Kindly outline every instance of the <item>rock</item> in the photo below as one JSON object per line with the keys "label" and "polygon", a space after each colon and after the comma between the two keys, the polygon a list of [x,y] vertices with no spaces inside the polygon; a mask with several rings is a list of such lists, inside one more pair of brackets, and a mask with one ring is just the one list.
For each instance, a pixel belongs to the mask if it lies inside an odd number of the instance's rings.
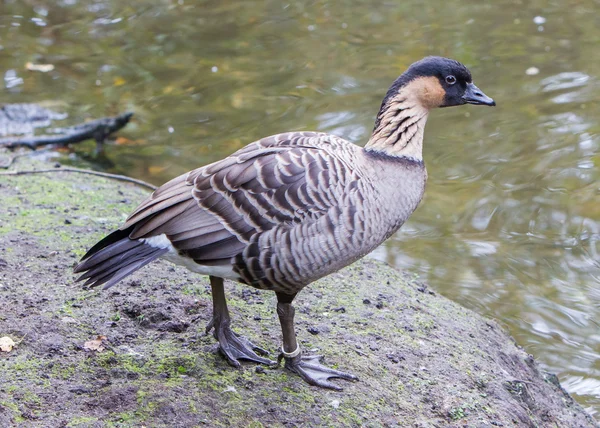
{"label": "rock", "polygon": [[[64,426],[85,420],[89,426],[115,425],[142,426],[195,426],[199,424],[245,426],[252,420],[267,426],[409,426],[432,427],[527,426],[596,427],[595,421],[561,388],[556,377],[543,373],[533,358],[517,346],[496,322],[486,319],[435,293],[431,294],[425,285],[381,263],[367,258],[306,288],[296,297],[299,340],[304,349],[317,349],[329,364],[360,377],[356,383],[337,382],[344,387],[343,393],[312,387],[282,368],[256,368],[256,364],[243,364],[241,369],[231,368],[215,350],[215,339],[202,333],[212,316],[208,280],[162,261],[148,265],[130,278],[136,285],[119,284],[108,292],[86,290],[74,282],[72,252],[79,257],[113,228],[135,207],[119,201],[141,201],[149,192],[129,184],[98,177],[58,173],[1,177],[0,250],[3,307],[0,318],[0,334],[24,338],[17,348],[0,356],[0,426],[17,426],[28,416],[35,415],[38,426]],[[275,295],[227,282],[234,330],[270,352],[272,360],[277,358],[280,338]],[[106,349],[100,353],[81,352],[78,347],[90,337],[106,336]],[[69,207],[79,207],[68,227],[59,213]],[[17,165],[21,170],[48,166],[25,159]],[[48,338],[61,346],[49,349]],[[51,249],[53,257],[37,258]],[[20,210],[28,210],[26,218],[19,215]]]}

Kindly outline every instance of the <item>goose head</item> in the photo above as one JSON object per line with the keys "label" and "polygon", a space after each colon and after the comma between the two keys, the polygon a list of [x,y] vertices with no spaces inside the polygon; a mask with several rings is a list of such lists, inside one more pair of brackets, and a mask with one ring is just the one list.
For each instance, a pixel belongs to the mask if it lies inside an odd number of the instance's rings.
{"label": "goose head", "polygon": [[412,64],[393,84],[390,88],[383,103],[385,105],[387,100],[395,99],[401,91],[405,97],[413,99],[426,109],[456,106],[467,104],[492,106],[496,105],[495,101],[483,93],[473,82],[470,71],[458,61],[438,56],[430,56]]}
{"label": "goose head", "polygon": [[486,95],[473,83],[470,71],[460,62],[443,57],[431,56],[414,63],[401,75],[396,79],[386,94],[376,119],[372,135],[365,148],[371,150],[382,152],[388,155],[405,157],[420,161],[422,157],[423,132],[430,110],[435,108],[457,106],[468,104],[495,106],[495,101]]}

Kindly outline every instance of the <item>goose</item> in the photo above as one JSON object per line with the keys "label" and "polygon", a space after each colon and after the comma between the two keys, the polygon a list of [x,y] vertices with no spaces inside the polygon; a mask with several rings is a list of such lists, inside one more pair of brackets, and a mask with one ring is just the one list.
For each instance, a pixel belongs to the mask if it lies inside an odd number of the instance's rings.
{"label": "goose", "polygon": [[[231,366],[239,367],[241,360],[276,366],[283,358],[285,367],[311,385],[341,390],[331,379],[358,380],[354,375],[327,367],[320,356],[306,355],[299,347],[294,327],[294,298],[307,285],[356,261],[372,251],[399,229],[417,207],[423,196],[427,177],[422,155],[424,128],[431,109],[469,104],[492,106],[496,103],[473,84],[470,71],[459,61],[432,55],[414,63],[393,82],[382,102],[371,137],[363,148],[333,135],[315,132],[288,132],[260,139],[221,160],[181,175],[161,186],[137,207],[121,227],[94,245],[74,269],[86,286],[111,287],[148,263],[160,258],[182,265],[194,272],[209,276],[213,306],[212,318],[206,328],[207,335],[212,329],[220,352]],[[283,341],[277,363],[267,358],[267,352],[244,337],[233,332],[224,289],[224,279],[275,292]]]}

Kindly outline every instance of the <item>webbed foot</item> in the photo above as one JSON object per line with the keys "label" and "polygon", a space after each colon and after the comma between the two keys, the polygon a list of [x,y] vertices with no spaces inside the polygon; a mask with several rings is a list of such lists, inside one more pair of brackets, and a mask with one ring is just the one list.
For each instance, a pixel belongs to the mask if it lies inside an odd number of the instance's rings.
{"label": "webbed foot", "polygon": [[330,368],[321,364],[323,357],[319,355],[307,356],[298,355],[293,357],[288,357],[281,353],[278,358],[278,362],[285,358],[285,368],[299,375],[303,380],[312,385],[339,391],[344,389],[329,381],[329,379],[336,378],[352,381],[359,380],[354,375]]}
{"label": "webbed foot", "polygon": [[261,357],[268,355],[267,351],[255,345],[247,339],[234,333],[230,327],[228,322],[216,322],[213,318],[206,328],[207,335],[213,327],[215,329],[213,335],[218,340],[220,353],[224,355],[230,365],[234,367],[240,367],[240,359],[251,361],[271,366],[278,365],[274,361]]}
{"label": "webbed foot", "polygon": [[219,350],[226,358],[229,364],[235,367],[240,367],[240,359],[252,361],[261,364],[272,366],[277,364],[277,363],[261,356],[268,355],[267,351],[253,344],[247,339],[241,336],[236,335],[231,329],[230,324],[230,317],[224,292],[223,279],[218,277],[210,276],[211,289],[213,300],[213,316],[206,328],[207,335],[214,328],[213,336],[219,341]]}

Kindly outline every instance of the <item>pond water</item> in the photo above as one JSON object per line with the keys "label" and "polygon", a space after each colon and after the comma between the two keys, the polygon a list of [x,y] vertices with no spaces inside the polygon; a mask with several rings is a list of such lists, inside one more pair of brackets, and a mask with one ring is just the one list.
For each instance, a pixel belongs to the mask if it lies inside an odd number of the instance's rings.
{"label": "pond water", "polygon": [[45,102],[69,114],[72,122],[134,110],[135,119],[101,158],[92,156],[93,143],[85,143],[59,155],[62,161],[129,175],[159,184],[190,169],[218,159],[260,137],[291,130],[319,130],[336,134],[362,145],[367,141],[379,104],[390,83],[413,61],[434,53],[458,59],[471,69],[476,84],[497,101],[497,108],[466,107],[433,111],[426,129],[425,156],[430,178],[424,201],[401,231],[373,254],[399,268],[416,273],[440,293],[480,313],[500,320],[523,346],[549,370],[557,373],[564,387],[592,413],[600,412],[600,265],[599,261],[600,221],[599,187],[600,169],[600,3],[596,1],[413,1],[225,1],[155,0],[151,1],[5,0],[0,4],[0,76],[3,80],[2,102]]}

